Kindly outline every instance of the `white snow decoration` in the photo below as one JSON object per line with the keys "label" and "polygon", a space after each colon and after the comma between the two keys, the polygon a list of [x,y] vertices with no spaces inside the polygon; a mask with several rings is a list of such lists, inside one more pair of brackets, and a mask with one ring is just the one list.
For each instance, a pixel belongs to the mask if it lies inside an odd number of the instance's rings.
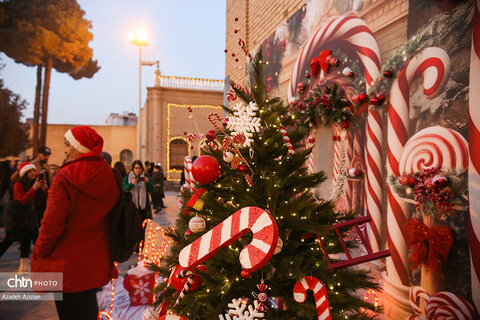
{"label": "white snow decoration", "polygon": [[[264,313],[255,311],[259,304],[257,300],[254,300],[254,306],[248,305],[248,311],[244,309],[247,309],[247,303],[242,303],[243,299],[239,298],[240,299],[232,299],[232,303],[228,303],[229,310],[224,319],[224,315],[219,315],[219,320],[257,320],[264,317]],[[233,318],[230,316],[233,315]]]}
{"label": "white snow decoration", "polygon": [[260,118],[256,117],[256,111],[259,109],[255,102],[251,102],[247,105],[240,102],[233,106],[234,114],[233,116],[228,117],[227,128],[232,131],[232,137],[239,133],[243,134],[246,138],[245,142],[243,143],[243,147],[249,147],[252,141],[252,137],[254,132],[259,132],[261,127]]}

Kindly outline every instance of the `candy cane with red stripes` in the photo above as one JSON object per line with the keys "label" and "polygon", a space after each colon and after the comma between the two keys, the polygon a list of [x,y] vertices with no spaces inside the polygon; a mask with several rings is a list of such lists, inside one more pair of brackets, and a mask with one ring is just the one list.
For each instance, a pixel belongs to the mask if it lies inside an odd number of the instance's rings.
{"label": "candy cane with red stripes", "polygon": [[240,253],[239,261],[245,271],[255,271],[262,267],[272,256],[276,248],[278,240],[278,228],[275,220],[270,213],[260,208],[251,206],[240,209],[211,230],[203,235],[199,238],[182,249],[179,255],[179,264],[185,268],[190,268],[203,262],[214,256],[218,249],[227,246],[241,237],[249,231],[253,232],[253,239]]}
{"label": "candy cane with red stripes", "polygon": [[470,213],[469,228],[469,236],[471,268],[471,277],[472,297],[477,309],[480,310],[480,199],[480,116],[480,15],[480,1],[477,0],[474,12],[472,30],[472,44],[470,70],[469,117],[468,137],[470,158],[469,167],[468,185],[469,191],[469,209]]}
{"label": "candy cane with red stripes", "polygon": [[286,130],[283,126],[279,126],[281,127],[279,128],[286,146],[287,146],[288,152],[290,155],[294,155],[295,153],[294,149]]}
{"label": "candy cane with red stripes", "polygon": [[190,156],[186,156],[184,159],[184,168],[185,182],[188,186],[190,188],[191,192],[194,192],[196,190],[195,187],[195,180],[192,173],[192,159]]}
{"label": "candy cane with red stripes", "polygon": [[[387,168],[388,175],[400,176],[399,161],[403,149],[409,138],[409,91],[410,83],[417,77],[423,75],[424,94],[431,99],[438,95],[443,89],[447,81],[450,70],[450,60],[447,53],[443,49],[431,47],[411,59],[398,75],[398,78],[394,80],[390,92],[390,98],[388,108],[388,135]],[[408,251],[402,229],[408,215],[407,206],[389,186],[388,191],[387,222],[388,235],[387,236],[388,246],[391,252],[391,257],[387,258],[386,263],[388,278],[398,284],[409,285],[408,272]]]}
{"label": "candy cane with red stripes", "polygon": [[307,290],[311,290],[313,292],[315,300],[318,319],[321,320],[332,320],[331,315],[330,308],[328,300],[327,291],[325,285],[321,281],[316,278],[312,276],[307,276],[298,281],[295,283],[293,291],[294,300],[299,303],[303,303],[306,299],[307,295]]}

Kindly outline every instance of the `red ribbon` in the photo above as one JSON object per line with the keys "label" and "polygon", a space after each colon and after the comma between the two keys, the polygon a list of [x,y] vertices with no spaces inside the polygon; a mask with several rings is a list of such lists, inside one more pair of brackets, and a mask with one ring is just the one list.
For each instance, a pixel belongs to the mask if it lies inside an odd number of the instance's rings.
{"label": "red ribbon", "polygon": [[320,53],[318,57],[316,57],[312,58],[310,66],[313,78],[317,77],[318,73],[320,70],[320,68],[324,70],[325,73],[327,73],[329,69],[329,65],[326,60],[331,55],[331,51],[329,50],[325,50],[321,52]]}
{"label": "red ribbon", "polygon": [[447,260],[448,254],[453,242],[452,230],[447,226],[434,225],[432,228],[428,228],[421,220],[414,218],[409,218],[405,224],[404,228],[404,232],[407,242],[407,246],[411,251],[409,257],[411,271],[415,269],[421,264],[425,264],[428,270],[439,271],[443,262]]}

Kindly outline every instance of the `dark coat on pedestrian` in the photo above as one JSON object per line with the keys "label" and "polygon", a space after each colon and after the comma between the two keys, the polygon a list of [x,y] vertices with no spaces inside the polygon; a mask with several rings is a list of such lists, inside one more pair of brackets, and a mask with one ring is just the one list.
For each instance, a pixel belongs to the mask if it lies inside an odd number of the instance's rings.
{"label": "dark coat on pedestrian", "polygon": [[32,272],[63,272],[63,292],[77,292],[100,287],[108,283],[112,275],[108,247],[108,213],[115,205],[119,197],[119,192],[112,169],[100,156],[81,155],[78,159],[65,163],[55,177],[49,192],[45,214],[41,224],[40,232],[32,256]]}

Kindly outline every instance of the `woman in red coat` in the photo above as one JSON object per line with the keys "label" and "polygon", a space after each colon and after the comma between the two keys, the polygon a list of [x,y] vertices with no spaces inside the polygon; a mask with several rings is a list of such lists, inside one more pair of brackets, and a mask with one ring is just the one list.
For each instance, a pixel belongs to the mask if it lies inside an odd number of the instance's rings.
{"label": "woman in red coat", "polygon": [[68,131],[65,135],[66,154],[68,161],[60,169],[54,179],[49,191],[47,206],[32,256],[32,272],[63,272],[63,301],[55,301],[60,320],[67,319],[95,320],[98,312],[96,297],[96,291],[110,281],[112,269],[109,259],[108,242],[108,214],[118,200],[119,190],[112,169],[100,156],[103,146],[103,139],[96,131],[87,126],[78,126]]}

